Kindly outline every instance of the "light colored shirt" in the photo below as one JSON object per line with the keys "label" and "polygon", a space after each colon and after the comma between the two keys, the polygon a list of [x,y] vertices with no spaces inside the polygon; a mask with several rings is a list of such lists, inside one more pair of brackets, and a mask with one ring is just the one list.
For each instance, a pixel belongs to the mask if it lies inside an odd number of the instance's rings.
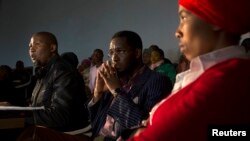
{"label": "light colored shirt", "polygon": [[98,67],[95,66],[97,65],[93,66],[90,68],[89,77],[89,87],[91,91],[92,94],[94,92],[95,84],[97,73],[101,66],[101,65]]}
{"label": "light colored shirt", "polygon": [[213,66],[223,61],[233,58],[245,58],[247,57],[245,51],[245,50],[238,46],[232,46],[228,47],[211,52],[197,57],[190,61],[190,69],[184,72],[177,74],[176,78],[176,82],[172,91],[172,94],[177,92],[179,90],[186,86],[198,78],[204,71]]}

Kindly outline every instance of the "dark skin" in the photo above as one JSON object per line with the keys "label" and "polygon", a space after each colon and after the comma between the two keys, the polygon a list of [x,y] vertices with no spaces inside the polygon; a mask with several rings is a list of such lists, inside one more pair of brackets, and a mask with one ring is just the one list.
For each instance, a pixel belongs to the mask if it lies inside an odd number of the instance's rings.
{"label": "dark skin", "polygon": [[133,48],[128,45],[126,40],[127,39],[118,37],[111,40],[109,49],[109,53],[111,60],[106,62],[102,64],[102,68],[99,70],[96,81],[96,86],[94,92],[93,102],[97,102],[100,98],[104,91],[112,91],[123,86],[121,86],[120,78],[122,78],[125,76],[130,78],[136,71],[139,68],[143,65],[141,57],[142,53],[141,49]]}
{"label": "dark skin", "polygon": [[92,55],[92,63],[98,67],[102,64],[103,60],[103,54],[102,53],[98,51],[94,51]]}
{"label": "dark skin", "polygon": [[57,49],[56,45],[52,43],[52,42],[49,38],[44,35],[36,34],[34,34],[31,39],[29,45],[29,54],[32,61],[35,66],[42,67],[46,65],[52,57],[56,55],[57,53]]}

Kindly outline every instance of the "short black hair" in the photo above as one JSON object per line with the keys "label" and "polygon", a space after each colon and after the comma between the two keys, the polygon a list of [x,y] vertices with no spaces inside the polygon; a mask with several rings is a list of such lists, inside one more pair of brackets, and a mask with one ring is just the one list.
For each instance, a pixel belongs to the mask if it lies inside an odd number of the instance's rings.
{"label": "short black hair", "polygon": [[20,60],[19,59],[16,63],[16,67],[24,67],[24,62]]}
{"label": "short black hair", "polygon": [[101,54],[103,58],[104,55],[103,50],[99,49],[95,49],[94,52],[97,52]]}
{"label": "short black hair", "polygon": [[55,35],[49,32],[45,31],[40,31],[42,32],[38,32],[33,35],[33,36],[36,35],[42,36],[46,38],[50,43],[55,44],[58,49],[58,43],[57,39]]}
{"label": "short black hair", "polygon": [[161,48],[157,47],[159,48],[155,48],[151,50],[151,52],[155,51],[159,53],[160,57],[163,58],[165,57],[164,52]]}
{"label": "short black hair", "polygon": [[136,32],[125,30],[121,31],[120,31],[114,34],[112,38],[112,39],[117,38],[126,38],[128,45],[130,45],[132,47],[142,49],[143,47],[141,38]]}
{"label": "short black hair", "polygon": [[160,49],[159,48],[158,46],[153,44],[154,45],[150,45],[149,47],[149,51],[150,49],[151,51],[156,49]]}

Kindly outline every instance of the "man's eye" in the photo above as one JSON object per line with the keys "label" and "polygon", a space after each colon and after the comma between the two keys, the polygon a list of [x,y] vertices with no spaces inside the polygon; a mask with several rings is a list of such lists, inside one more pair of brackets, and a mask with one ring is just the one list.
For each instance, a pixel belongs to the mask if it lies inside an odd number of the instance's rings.
{"label": "man's eye", "polygon": [[118,49],[120,50],[110,50],[108,54],[108,56],[111,56],[115,54],[117,55],[120,54],[125,54],[126,52],[126,50],[122,50]]}
{"label": "man's eye", "polygon": [[117,53],[122,54],[123,54],[127,51],[123,50],[117,50]]}

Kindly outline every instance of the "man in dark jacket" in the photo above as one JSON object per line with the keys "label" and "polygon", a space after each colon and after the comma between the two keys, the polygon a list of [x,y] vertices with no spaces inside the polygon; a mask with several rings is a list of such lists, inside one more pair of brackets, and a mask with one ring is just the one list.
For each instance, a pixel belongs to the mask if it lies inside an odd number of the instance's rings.
{"label": "man in dark jacket", "polygon": [[31,106],[35,107],[40,106],[44,106],[44,110],[33,111],[33,122],[35,125],[39,125],[51,128],[60,131],[70,131],[77,130],[83,128],[88,125],[88,113],[86,109],[85,103],[87,99],[84,88],[84,82],[82,78],[75,72],[75,70],[58,55],[58,45],[56,37],[52,33],[46,32],[38,32],[33,35],[29,44],[29,53],[32,61],[36,68],[36,72],[37,80],[36,85],[33,91],[31,101],[32,101]]}
{"label": "man in dark jacket", "polygon": [[111,62],[104,63],[98,73],[96,81],[96,85],[93,98],[88,105],[91,119],[91,124],[93,128],[93,137],[102,136],[105,140],[116,140],[121,134],[125,130],[136,126],[140,126],[142,121],[148,118],[150,110],[154,105],[171,92],[172,88],[171,82],[169,78],[153,71],[143,64],[142,59],[142,41],[139,35],[132,31],[121,31],[114,34],[111,40],[109,48],[109,54]]}

